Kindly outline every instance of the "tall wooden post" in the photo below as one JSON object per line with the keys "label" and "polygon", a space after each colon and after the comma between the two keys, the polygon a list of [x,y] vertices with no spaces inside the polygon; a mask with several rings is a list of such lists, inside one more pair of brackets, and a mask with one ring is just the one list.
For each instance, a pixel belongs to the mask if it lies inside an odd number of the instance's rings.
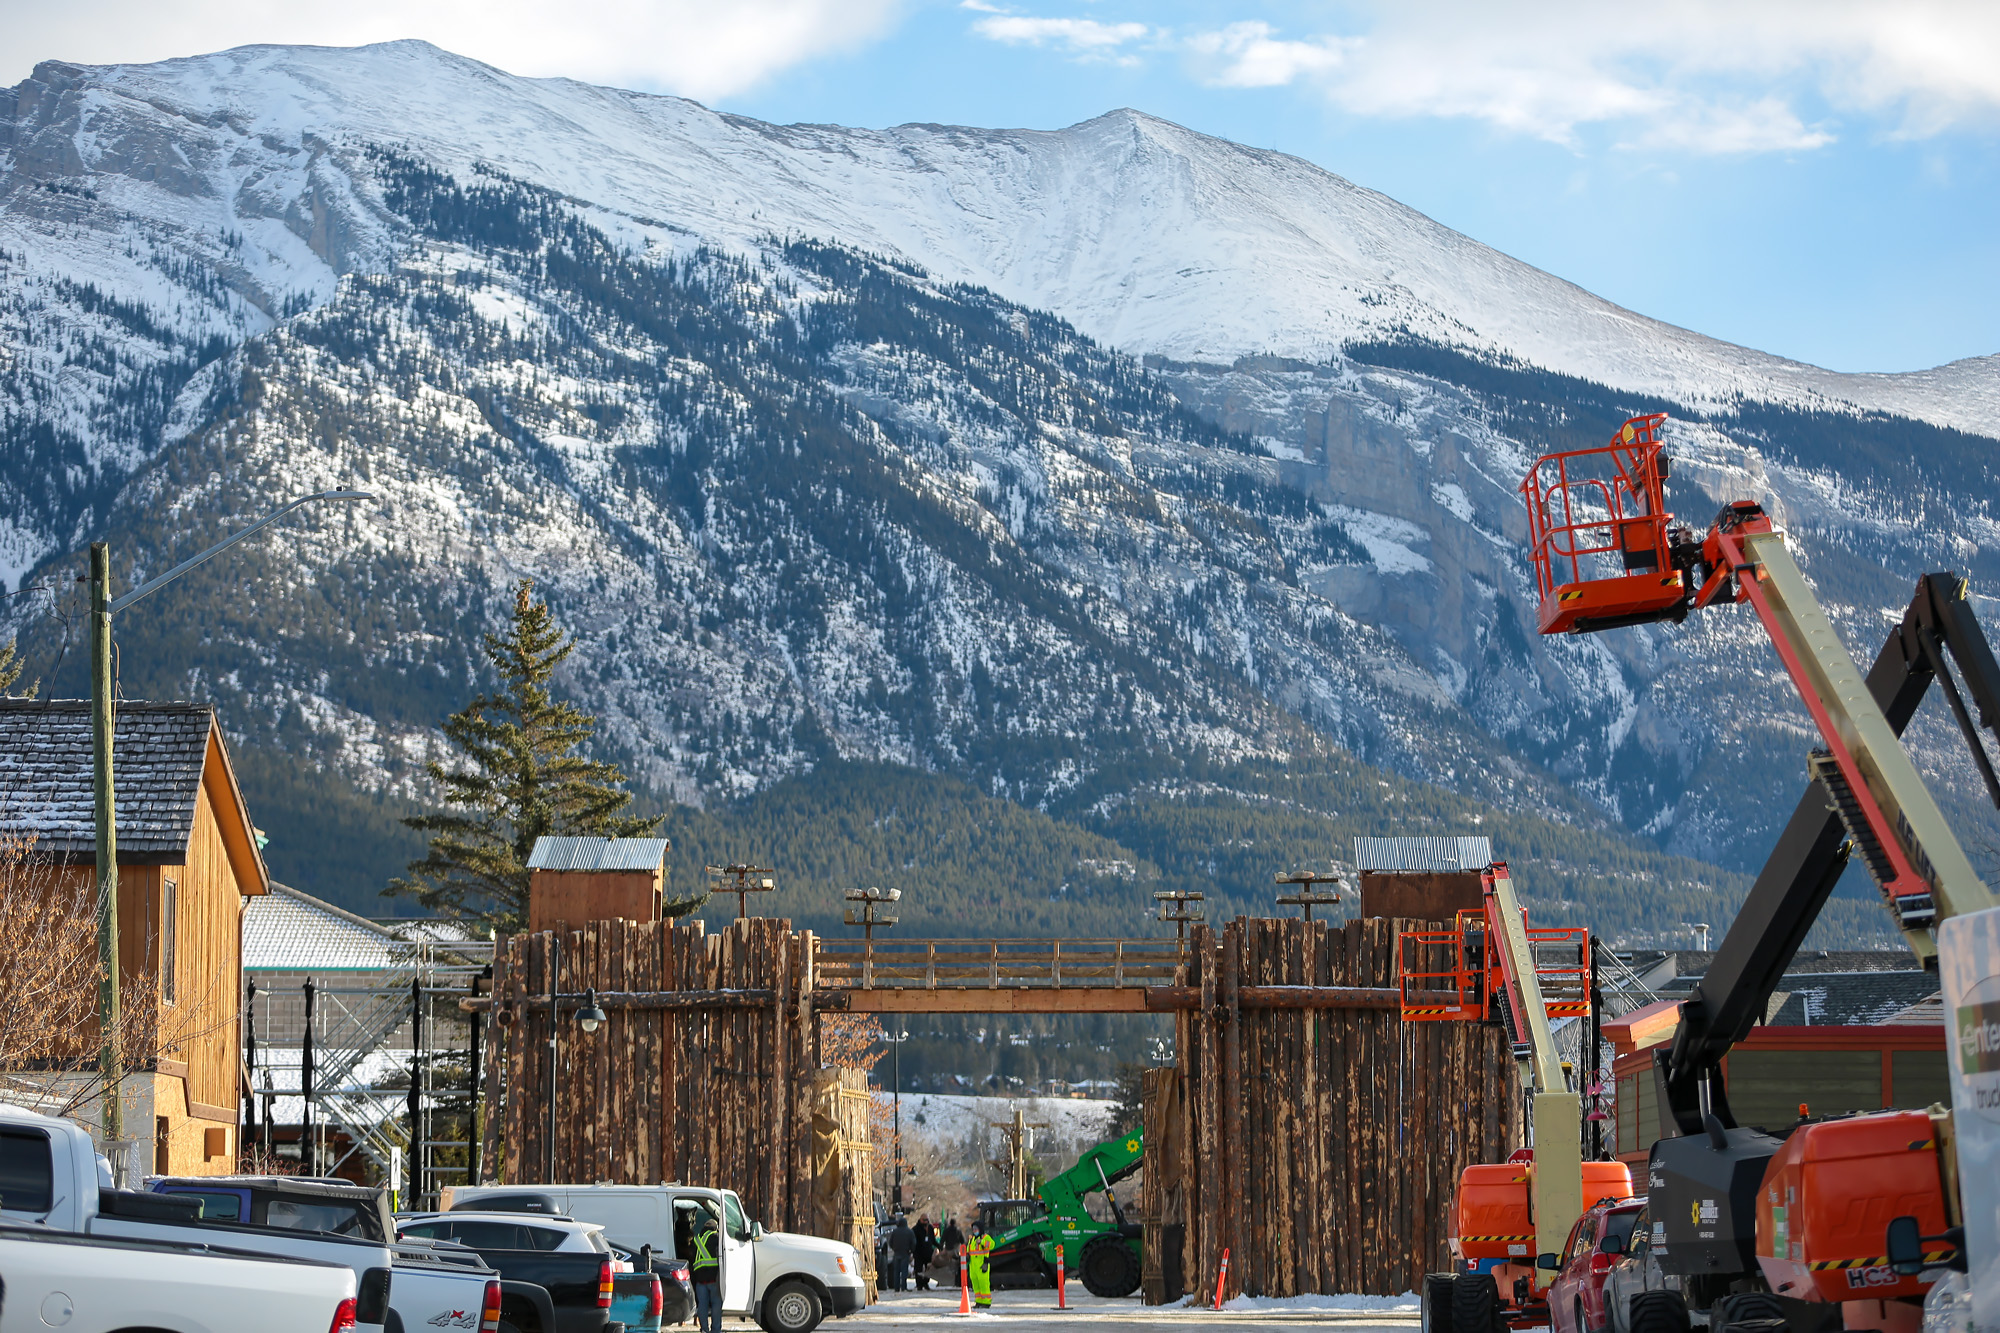
{"label": "tall wooden post", "polygon": [[90,546],[93,769],[98,897],[100,1072],[104,1087],[102,1124],[106,1147],[122,1139],[122,1071],[118,1039],[120,1024],[120,988],[118,884],[113,773],[113,715],[108,545],[99,541]]}

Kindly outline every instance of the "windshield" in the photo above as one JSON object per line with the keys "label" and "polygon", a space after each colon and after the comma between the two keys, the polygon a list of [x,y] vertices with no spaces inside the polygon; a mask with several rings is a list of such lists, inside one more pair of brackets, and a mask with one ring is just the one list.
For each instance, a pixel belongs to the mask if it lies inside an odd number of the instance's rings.
{"label": "windshield", "polygon": [[[1606,1218],[1603,1239],[1616,1237],[1629,1248],[1634,1228],[1642,1216],[1642,1210],[1635,1209],[1628,1211],[1611,1213]],[[1602,1246],[1603,1241],[1601,1238],[1598,1245]]]}
{"label": "windshield", "polygon": [[1044,1210],[1040,1204],[1028,1202],[1019,1202],[1003,1205],[993,1206],[990,1210],[989,1230],[996,1234],[1003,1234],[1027,1222],[1043,1217]]}

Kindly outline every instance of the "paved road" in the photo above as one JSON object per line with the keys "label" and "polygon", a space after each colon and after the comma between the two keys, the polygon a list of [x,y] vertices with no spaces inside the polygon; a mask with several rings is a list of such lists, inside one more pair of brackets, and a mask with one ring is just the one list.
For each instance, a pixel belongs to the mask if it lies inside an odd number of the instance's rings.
{"label": "paved road", "polygon": [[1004,1325],[1009,1333],[1046,1333],[1063,1328],[1115,1326],[1123,1333],[1146,1333],[1150,1330],[1222,1329],[1271,1326],[1292,1333],[1414,1333],[1418,1323],[1416,1310],[1356,1311],[1265,1309],[1215,1311],[1182,1307],[1145,1307],[1135,1298],[1119,1300],[1097,1299],[1072,1286],[1069,1312],[1054,1311],[1054,1292],[1045,1290],[1016,1290],[995,1292],[993,1311],[958,1315],[958,1292],[886,1294],[876,1305],[836,1323],[829,1321],[824,1333],[861,1333],[865,1330],[935,1329],[953,1325]]}

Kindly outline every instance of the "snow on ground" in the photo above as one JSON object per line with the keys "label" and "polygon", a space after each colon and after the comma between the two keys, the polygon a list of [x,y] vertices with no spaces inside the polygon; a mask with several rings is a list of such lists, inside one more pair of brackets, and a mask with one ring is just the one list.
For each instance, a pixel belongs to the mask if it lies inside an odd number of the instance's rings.
{"label": "snow on ground", "polygon": [[1286,1311],[1386,1313],[1390,1312],[1417,1313],[1421,1303],[1415,1293],[1406,1293],[1398,1296],[1313,1294],[1290,1297],[1264,1297],[1240,1296],[1224,1301],[1222,1309],[1227,1312]]}
{"label": "snow on ground", "polygon": [[1113,1300],[1092,1297],[1075,1282],[1067,1290],[1068,1311],[1056,1311],[1053,1290],[1003,1290],[995,1293],[993,1311],[957,1315],[957,1289],[928,1293],[887,1294],[876,1304],[842,1322],[843,1333],[857,1325],[863,1328],[934,1329],[954,1323],[1002,1324],[1025,1333],[1111,1324],[1132,1330],[1205,1328],[1224,1329],[1266,1325],[1309,1333],[1390,1333],[1410,1333],[1419,1322],[1415,1299],[1398,1297],[1312,1296],[1281,1300],[1228,1301],[1221,1313],[1202,1305],[1143,1306],[1137,1297]]}
{"label": "snow on ground", "polygon": [[[960,1150],[975,1138],[980,1146],[998,1143],[998,1131],[990,1128],[991,1124],[1010,1122],[1017,1109],[1028,1122],[1046,1122],[1051,1128],[1035,1132],[1034,1147],[1037,1156],[1052,1166],[1065,1169],[1083,1149],[1104,1139],[1115,1102],[1101,1099],[1037,1097],[1017,1098],[920,1093],[904,1093],[900,1102],[904,1137],[925,1140],[946,1153]],[[875,1097],[886,1109],[893,1101],[891,1094],[878,1090]]]}

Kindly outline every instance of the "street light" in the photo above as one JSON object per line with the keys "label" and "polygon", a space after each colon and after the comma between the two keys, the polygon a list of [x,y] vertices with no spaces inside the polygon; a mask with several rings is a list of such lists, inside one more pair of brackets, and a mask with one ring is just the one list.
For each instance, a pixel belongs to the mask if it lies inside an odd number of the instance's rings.
{"label": "street light", "polygon": [[111,695],[111,616],[295,509],[320,500],[373,500],[373,493],[357,490],[326,490],[293,500],[252,524],[118,598],[111,598],[108,544],[100,541],[90,546],[93,768],[99,913],[98,932],[101,974],[99,988],[100,1070],[104,1083],[104,1133],[107,1150],[122,1138],[122,1068],[116,1040],[120,1014],[119,942],[113,755],[114,712]]}
{"label": "street light", "polygon": [[597,994],[593,987],[587,990],[585,1007],[579,1010],[575,1019],[583,1033],[587,1035],[593,1034],[608,1020],[608,1016],[600,1006]]}
{"label": "street light", "polygon": [[907,1030],[901,1030],[896,1035],[885,1038],[892,1043],[892,1081],[894,1088],[892,1096],[893,1118],[892,1142],[893,1146],[892,1163],[894,1174],[892,1190],[892,1211],[900,1213],[903,1208],[902,1178],[903,1174],[902,1148],[900,1138],[900,1045],[911,1037]]}

